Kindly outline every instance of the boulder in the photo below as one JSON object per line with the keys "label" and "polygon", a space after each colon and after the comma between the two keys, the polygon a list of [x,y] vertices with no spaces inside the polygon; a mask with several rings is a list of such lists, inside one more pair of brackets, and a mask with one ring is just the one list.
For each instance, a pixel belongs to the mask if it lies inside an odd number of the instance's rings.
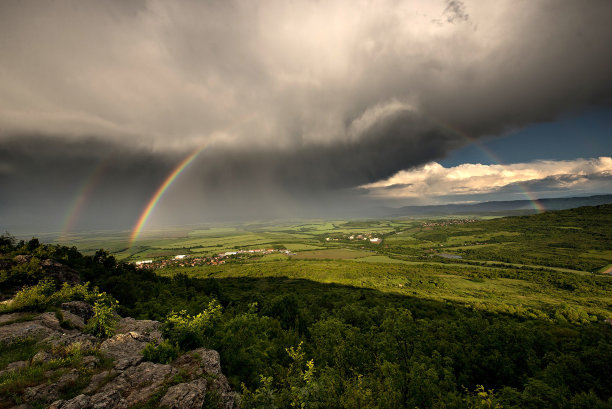
{"label": "boulder", "polygon": [[74,398],[67,401],[63,400],[56,401],[49,406],[48,409],[126,409],[127,405],[118,391],[111,391],[104,394],[97,394],[93,396],[84,395],[84,394],[79,395]]}
{"label": "boulder", "polygon": [[18,371],[21,369],[26,367],[28,363],[27,361],[17,361],[15,362],[9,363],[4,369],[0,371],[0,377],[11,372]]}
{"label": "boulder", "polygon": [[61,283],[77,284],[80,283],[80,277],[79,273],[75,270],[65,265],[50,259],[47,259],[40,262],[40,267],[45,271],[45,276],[53,278],[56,282]]}
{"label": "boulder", "polygon": [[8,345],[17,341],[29,338],[40,338],[48,336],[52,334],[56,331],[47,327],[40,322],[35,320],[36,321],[21,322],[3,326],[0,326],[0,346],[3,344]]}
{"label": "boulder", "polygon": [[109,370],[93,375],[89,385],[82,391],[86,394],[92,394],[96,392],[104,385],[109,382],[117,376],[119,372],[115,370]]}
{"label": "boulder", "polygon": [[126,317],[119,320],[116,326],[116,334],[131,333],[135,339],[145,342],[154,342],[158,343],[162,341],[161,328],[160,322],[152,320],[136,320],[130,317]]}
{"label": "boulder", "polygon": [[149,362],[143,362],[136,366],[129,367],[110,382],[103,386],[95,396],[102,394],[106,394],[112,391],[119,391],[128,405],[129,406],[144,402],[149,399],[164,382],[169,377],[175,374],[177,371],[169,365],[157,364]]}
{"label": "boulder", "polygon": [[37,401],[50,402],[57,400],[59,396],[59,391],[66,386],[77,381],[79,377],[78,370],[73,370],[65,374],[56,382],[51,384],[44,384],[32,387],[29,387],[25,389],[24,399],[29,402]]}
{"label": "boulder", "polygon": [[61,304],[62,310],[67,311],[81,318],[85,324],[94,314],[93,309],[91,305],[83,301],[72,301],[70,302],[66,302]]}
{"label": "boulder", "polygon": [[83,330],[85,326],[85,322],[83,318],[71,312],[66,310],[62,310],[61,312],[63,317],[63,320],[69,322],[73,328],[80,329],[78,330]]}
{"label": "boulder", "polygon": [[194,377],[205,377],[208,381],[208,388],[216,391],[221,398],[222,402],[224,408],[233,408],[236,396],[231,390],[227,378],[221,373],[221,363],[218,351],[201,348],[189,352],[177,358],[172,365],[180,369]]}
{"label": "boulder", "polygon": [[146,342],[138,340],[138,333],[128,333],[118,334],[102,342],[100,346],[100,351],[117,361],[116,368],[120,370],[137,364],[142,361],[142,349],[146,346]]}
{"label": "boulder", "polygon": [[18,255],[13,258],[13,261],[17,263],[18,264],[23,264],[29,262],[32,258],[32,256],[30,255]]}
{"label": "boulder", "polygon": [[22,312],[14,312],[16,313],[1,314],[0,317],[0,324],[3,324],[12,321],[18,320],[24,317],[26,317],[30,315],[30,313]]}
{"label": "boulder", "polygon": [[206,394],[208,383],[204,378],[200,378],[188,383],[183,383],[170,387],[160,402],[160,407],[166,407],[169,409],[198,409],[202,408]]}

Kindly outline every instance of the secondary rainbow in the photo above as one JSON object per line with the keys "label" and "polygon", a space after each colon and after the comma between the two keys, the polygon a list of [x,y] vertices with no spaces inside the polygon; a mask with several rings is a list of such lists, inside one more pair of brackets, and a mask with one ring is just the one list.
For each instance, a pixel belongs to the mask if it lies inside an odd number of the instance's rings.
{"label": "secondary rainbow", "polygon": [[100,181],[104,173],[110,162],[110,156],[98,163],[88,175],[78,190],[72,205],[68,209],[63,226],[59,241],[66,241],[68,235],[72,230],[80,216],[86,204],[89,200],[95,188]]}
{"label": "secondary rainbow", "polygon": [[132,231],[130,238],[129,246],[131,247],[140,234],[143,227],[160,199],[166,191],[176,179],[192,162],[205,148],[205,146],[197,149],[186,157],[170,174],[160,186],[150,200],[138,220]]}

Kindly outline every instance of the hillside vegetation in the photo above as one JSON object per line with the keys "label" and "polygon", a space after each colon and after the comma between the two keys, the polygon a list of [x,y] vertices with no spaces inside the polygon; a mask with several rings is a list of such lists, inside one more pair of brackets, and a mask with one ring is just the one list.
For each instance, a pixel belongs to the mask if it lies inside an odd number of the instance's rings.
{"label": "hillside vegetation", "polygon": [[[29,254],[40,260],[53,259],[78,271],[82,279],[118,300],[118,312],[138,318],[162,320],[170,349],[182,351],[203,347],[219,350],[223,369],[233,387],[241,391],[244,408],[612,408],[612,326],[604,321],[612,317],[611,276],[589,272],[610,264],[611,205],[527,216],[455,223],[444,220],[373,221],[302,224],[299,231],[280,225],[274,244],[306,245],[302,252],[319,251],[312,257],[236,258],[223,265],[177,266],[154,270],[138,269],[132,264],[120,262],[103,249],[85,256],[75,248],[3,239],[2,250],[5,266],[18,255]],[[4,267],[1,277],[3,288],[35,283],[45,276],[35,262]],[[374,233],[384,239],[381,245],[347,238],[349,234]],[[250,227],[252,235],[274,237],[271,226]],[[344,249],[338,259],[321,249]],[[442,252],[463,256],[459,259],[446,259],[437,255]],[[177,238],[177,249],[185,249],[184,238]],[[347,259],[350,249],[363,253]],[[196,247],[198,232],[189,238]],[[206,246],[213,245],[213,238],[206,237]]]}

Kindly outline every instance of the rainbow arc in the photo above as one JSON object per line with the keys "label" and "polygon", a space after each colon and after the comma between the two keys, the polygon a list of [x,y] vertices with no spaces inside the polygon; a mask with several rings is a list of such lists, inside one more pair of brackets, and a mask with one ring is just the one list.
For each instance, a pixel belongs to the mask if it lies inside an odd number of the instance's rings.
{"label": "rainbow arc", "polygon": [[168,176],[156,191],[141,214],[132,231],[129,242],[130,248],[138,238],[143,228],[155,207],[163,195],[178,177],[193,161],[205,148],[205,146],[197,149],[186,157]]}

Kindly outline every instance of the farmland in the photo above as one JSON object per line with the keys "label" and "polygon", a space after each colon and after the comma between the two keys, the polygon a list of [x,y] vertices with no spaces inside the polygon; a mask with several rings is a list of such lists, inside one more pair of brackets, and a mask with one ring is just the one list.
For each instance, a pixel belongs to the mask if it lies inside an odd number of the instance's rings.
{"label": "farmland", "polygon": [[[6,239],[7,259],[26,252],[55,258],[81,272],[81,277],[117,299],[121,314],[166,322],[173,313],[181,310],[185,328],[193,328],[197,318],[216,312],[214,326],[196,333],[173,330],[168,337],[181,350],[202,346],[218,350],[232,386],[242,393],[246,408],[289,406],[297,384],[311,407],[477,407],[484,387],[492,407],[604,407],[612,396],[608,381],[612,364],[612,327],[605,321],[612,318],[611,244],[612,206],[596,206],[529,216],[480,220],[478,216],[395,220],[318,220],[215,226],[196,226],[146,232],[132,247],[127,247],[128,232],[84,234],[69,241],[86,254],[82,255],[74,248]],[[35,279],[41,273],[26,266],[2,273],[6,284]],[[306,362],[316,369],[304,381]],[[152,263],[134,265],[147,257]]]}

